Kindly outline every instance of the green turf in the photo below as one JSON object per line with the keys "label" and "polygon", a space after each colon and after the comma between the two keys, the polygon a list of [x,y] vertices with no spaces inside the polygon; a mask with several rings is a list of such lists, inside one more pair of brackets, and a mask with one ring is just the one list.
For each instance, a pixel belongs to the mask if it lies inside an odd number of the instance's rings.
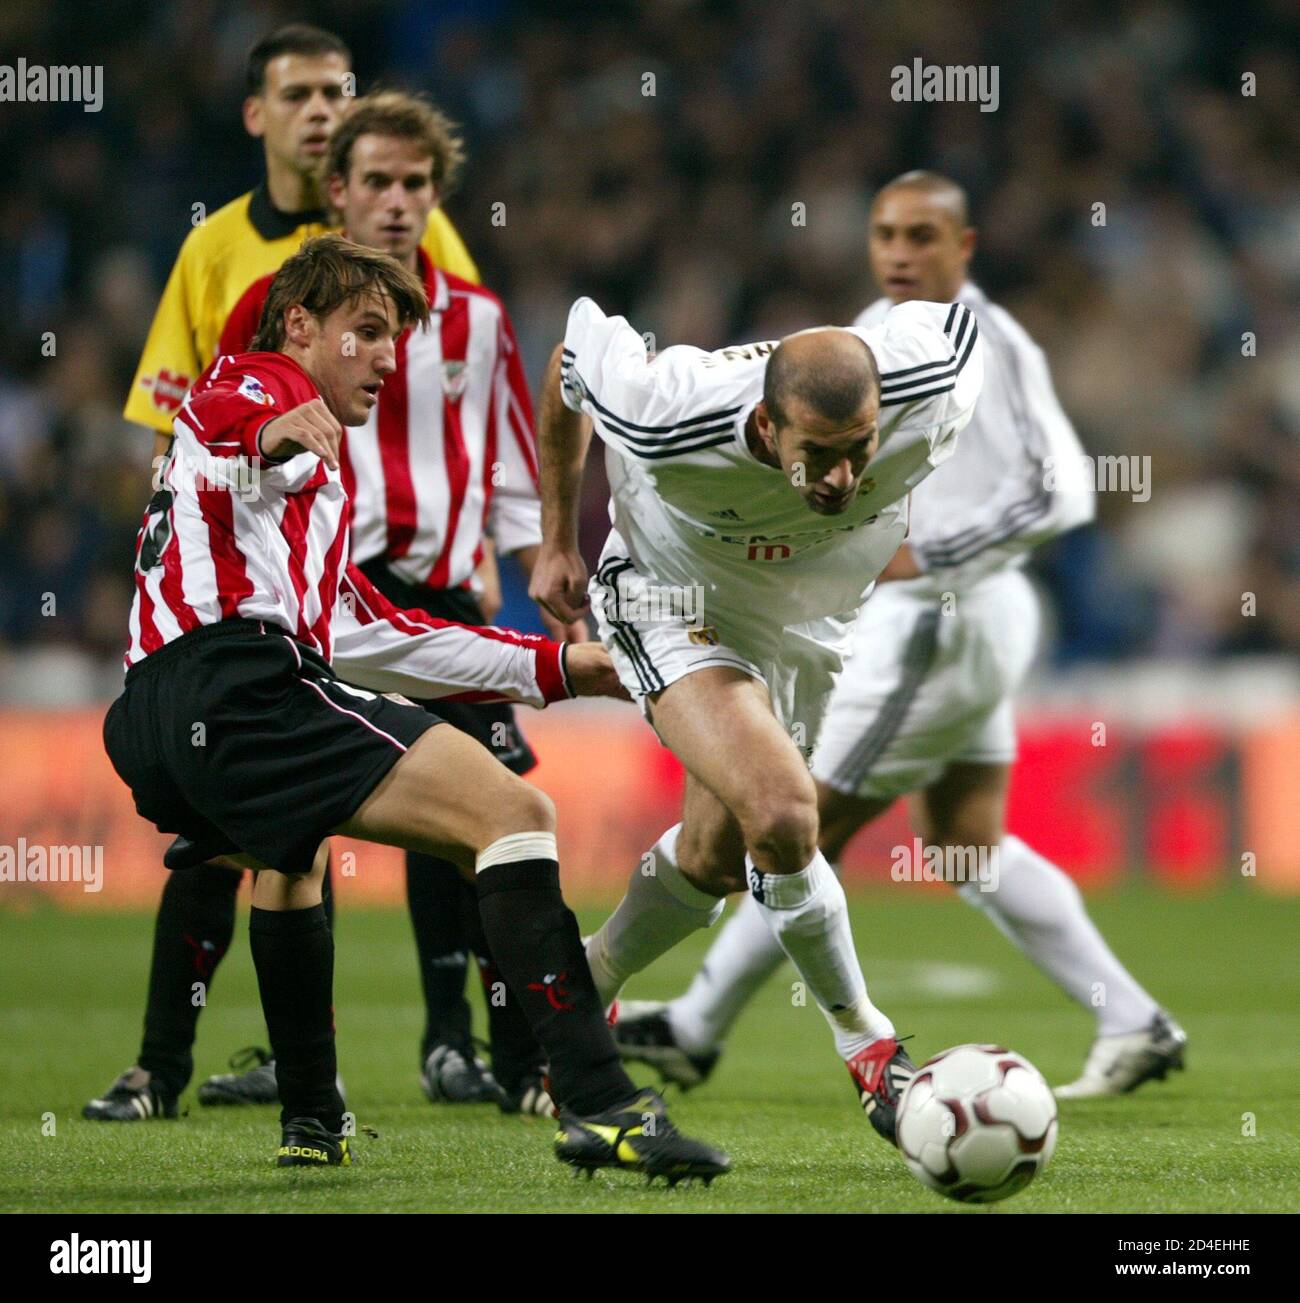
{"label": "green turf", "polygon": [[[323,1172],[278,1172],[270,1160],[278,1138],[274,1110],[212,1111],[192,1106],[183,1120],[118,1126],[83,1122],[79,1107],[130,1061],[136,1047],[151,926],[143,916],[0,912],[0,1210],[77,1211],[119,1210],[966,1211],[921,1188],[863,1120],[818,1010],[792,1003],[791,972],[780,973],[739,1025],[712,1083],[686,1097],[669,1096],[678,1124],[729,1149],[736,1171],[710,1188],[649,1189],[628,1174],[576,1181],[549,1155],[550,1125],[502,1117],[487,1108],[432,1107],[419,1092],[415,1064],[420,1015],[409,925],[404,914],[346,911],[340,918],[337,1006],[342,1071],[360,1124],[377,1128],[379,1139],[358,1139],[356,1167]],[[1093,900],[1093,916],[1134,971],[1174,1011],[1190,1033],[1189,1071],[1124,1099],[1063,1104],[1056,1158],[1028,1190],[991,1212],[1300,1209],[1300,966],[1295,963],[1300,901],[1269,899],[1245,889],[1212,897],[1180,898],[1134,890]],[[971,910],[952,898],[922,899],[891,889],[854,898],[854,927],[874,997],[915,1040],[915,1058],[969,1039],[999,1041],[1027,1054],[1054,1083],[1076,1071],[1089,1042],[1090,1023]],[[262,1037],[247,944],[237,938],[201,1025],[197,1074],[220,1070],[229,1051]],[[708,939],[697,937],[633,984],[632,996],[667,996],[687,980]],[[55,1135],[41,1134],[44,1114],[53,1115]]]}

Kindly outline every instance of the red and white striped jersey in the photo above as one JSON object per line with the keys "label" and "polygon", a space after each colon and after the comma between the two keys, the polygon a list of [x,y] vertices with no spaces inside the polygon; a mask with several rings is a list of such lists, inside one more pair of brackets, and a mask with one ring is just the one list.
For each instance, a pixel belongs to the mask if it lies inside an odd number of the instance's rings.
{"label": "red and white striped jersey", "polygon": [[139,532],[136,551],[136,592],[131,614],[128,668],[193,628],[227,619],[248,618],[275,624],[331,662],[343,677],[364,687],[425,697],[521,701],[537,706],[569,696],[562,649],[546,638],[493,628],[474,628],[393,607],[350,562],[347,497],[340,472],[330,470],[315,454],[303,452],[282,462],[267,462],[258,451],[258,434],[270,420],[320,395],[297,363],[279,352],[219,356],[191,390],[175,420],[171,451]]}
{"label": "red and white striped jersey", "polygon": [[[352,502],[352,557],[359,563],[381,557],[395,575],[411,584],[442,589],[467,585],[482,557],[485,531],[503,555],[541,543],[536,444],[531,400],[513,328],[502,303],[491,291],[437,269],[420,249],[420,269],[431,307],[431,322],[398,337],[396,373],[387,379],[365,425],[347,429],[342,456],[343,479]],[[245,351],[258,327],[271,275],[252,284],[231,313],[220,342],[221,352]]]}

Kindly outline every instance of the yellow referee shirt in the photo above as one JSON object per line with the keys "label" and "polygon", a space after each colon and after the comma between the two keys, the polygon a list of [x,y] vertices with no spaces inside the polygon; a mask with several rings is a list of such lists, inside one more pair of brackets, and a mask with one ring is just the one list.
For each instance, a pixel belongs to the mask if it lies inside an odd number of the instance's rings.
{"label": "yellow referee shirt", "polygon": [[[173,418],[188,389],[213,358],[228,315],[248,287],[256,280],[273,272],[309,238],[329,230],[325,211],[284,214],[273,207],[264,184],[224,206],[187,236],[160,300],[123,413],[128,420],[170,435]],[[433,210],[421,244],[437,267],[477,283],[478,271],[458,233],[440,209]]]}

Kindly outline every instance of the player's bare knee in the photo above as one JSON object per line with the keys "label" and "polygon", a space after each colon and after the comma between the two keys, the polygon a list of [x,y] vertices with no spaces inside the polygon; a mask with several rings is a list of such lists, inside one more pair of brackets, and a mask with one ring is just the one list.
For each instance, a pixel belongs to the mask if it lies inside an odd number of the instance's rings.
{"label": "player's bare knee", "polygon": [[817,806],[810,790],[807,795],[796,793],[768,798],[739,819],[750,851],[757,858],[761,857],[772,866],[768,871],[783,872],[799,872],[808,865],[817,849],[819,825]]}
{"label": "player's bare knee", "polygon": [[489,814],[485,812],[482,846],[475,848],[480,849],[501,837],[519,833],[540,832],[555,833],[557,821],[554,803],[546,793],[520,778],[510,783]]}
{"label": "player's bare knee", "polygon": [[729,842],[693,830],[689,824],[684,824],[676,845],[676,864],[688,881],[702,889],[728,894],[746,889],[743,848],[738,852]]}

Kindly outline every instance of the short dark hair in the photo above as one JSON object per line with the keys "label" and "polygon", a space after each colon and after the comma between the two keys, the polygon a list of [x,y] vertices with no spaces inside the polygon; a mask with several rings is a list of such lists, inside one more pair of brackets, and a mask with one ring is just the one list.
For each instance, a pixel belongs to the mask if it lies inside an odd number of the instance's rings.
{"label": "short dark hair", "polygon": [[443,198],[454,186],[465,158],[465,150],[454,123],[422,97],[399,91],[375,91],[355,101],[350,112],[330,137],[328,173],[347,181],[355,142],[363,135],[372,134],[412,141],[432,158],[431,179]]}
{"label": "short dark hair", "polygon": [[784,339],[769,357],[764,376],[763,402],[769,418],[780,429],[789,423],[788,406],[791,399],[802,401],[821,417],[833,423],[849,422],[879,386],[879,374],[870,348],[862,340],[862,362],[838,349],[825,351],[824,355],[810,361],[806,357],[794,362]]}
{"label": "short dark hair", "polygon": [[293,305],[303,305],[320,321],[344,304],[354,302],[369,294],[382,294],[395,304],[402,327],[429,322],[429,306],[422,280],[383,251],[357,245],[337,235],[327,234],[306,241],[298,252],[285,261],[270,284],[257,331],[250,345],[250,351],[283,351],[285,339],[284,313]]}
{"label": "short dark hair", "polygon": [[250,49],[246,62],[246,90],[249,95],[259,95],[264,91],[266,67],[271,60],[285,54],[295,54],[307,56],[334,54],[340,55],[350,63],[352,58],[350,49],[340,37],[326,30],[307,23],[290,23],[277,28],[259,41]]}

